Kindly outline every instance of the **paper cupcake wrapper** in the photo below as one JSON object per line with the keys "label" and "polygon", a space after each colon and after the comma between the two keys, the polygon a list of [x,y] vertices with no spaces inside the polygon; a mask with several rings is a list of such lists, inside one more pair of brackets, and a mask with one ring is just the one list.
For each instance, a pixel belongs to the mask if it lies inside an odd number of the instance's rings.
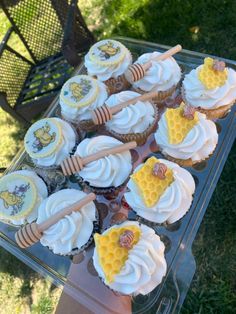
{"label": "paper cupcake wrapper", "polygon": [[[154,99],[153,97],[153,102],[158,106],[156,107],[162,106],[164,105],[165,99],[171,96],[175,91],[178,86],[178,84],[175,85],[169,89],[165,91],[159,91],[157,96]],[[133,90],[141,94],[146,94],[147,92],[148,91],[144,91],[139,88],[134,88],[133,86]]]}
{"label": "paper cupcake wrapper", "polygon": [[106,128],[107,131],[114,137],[123,142],[127,142],[134,141],[136,142],[138,146],[142,146],[146,141],[149,135],[155,131],[157,127],[158,115],[158,110],[156,106],[154,105],[153,104],[154,112],[155,112],[154,119],[153,123],[143,132],[141,133],[135,133],[121,134],[116,132],[109,128]]}
{"label": "paper cupcake wrapper", "polygon": [[127,90],[131,87],[131,84],[126,80],[124,75],[121,75],[116,78],[111,78],[107,80],[104,82],[108,89],[108,92],[109,96],[113,94],[118,93],[122,91]]}
{"label": "paper cupcake wrapper", "polygon": [[82,187],[90,192],[94,193],[98,195],[102,195],[105,197],[109,197],[116,198],[120,191],[125,187],[129,177],[127,179],[123,184],[117,187],[112,187],[102,188],[91,186],[87,181],[83,180],[83,178],[78,175],[77,178],[79,183]]}
{"label": "paper cupcake wrapper", "polygon": [[181,91],[181,92],[183,100],[185,103],[186,104],[193,107],[198,111],[206,115],[208,119],[213,120],[218,119],[223,117],[228,113],[235,102],[235,100],[230,103],[226,105],[224,105],[214,109],[206,109],[199,107],[192,106],[186,99],[186,95],[183,85]]}
{"label": "paper cupcake wrapper", "polygon": [[213,151],[207,158],[196,161],[194,161],[190,158],[185,160],[183,159],[178,159],[171,156],[170,156],[162,151],[161,152],[166,158],[167,159],[170,161],[174,162],[183,167],[192,167],[192,166],[207,160],[210,159],[213,154],[215,150],[215,148]]}
{"label": "paper cupcake wrapper", "polygon": [[92,120],[93,119],[89,119],[85,120],[81,120],[78,125],[79,125],[79,126],[83,131],[88,132],[94,132],[98,131],[100,126],[99,125],[95,125]]}

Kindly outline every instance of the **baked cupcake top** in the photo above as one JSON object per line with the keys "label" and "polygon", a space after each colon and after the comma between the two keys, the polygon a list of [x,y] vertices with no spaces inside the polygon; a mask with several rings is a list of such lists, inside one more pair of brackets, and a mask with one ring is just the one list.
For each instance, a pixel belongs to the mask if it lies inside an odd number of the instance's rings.
{"label": "baked cupcake top", "polygon": [[165,276],[167,267],[164,255],[164,250],[165,248],[159,237],[155,234],[154,230],[145,225],[130,221],[126,221],[119,225],[115,225],[105,231],[102,235],[94,234],[95,246],[93,257],[94,266],[99,276],[110,288],[123,294],[132,295],[142,294],[144,295],[150,293],[156,286],[160,284],[164,276]]}
{"label": "baked cupcake top", "polygon": [[[124,108],[119,112],[113,115],[112,119],[106,123],[106,127],[116,132],[121,134],[138,133],[142,133],[154,122],[155,118],[155,113],[153,105],[148,101],[143,102],[139,101],[135,103]],[[106,104],[108,107],[112,107],[120,103],[131,99],[140,96],[140,94],[132,91],[123,91],[112,95],[107,99]]]}
{"label": "baked cupcake top", "polygon": [[159,223],[173,223],[183,217],[190,208],[192,201],[192,196],[195,190],[195,184],[193,178],[189,172],[175,163],[162,159],[158,159],[153,156],[144,163],[140,164],[134,171],[128,183],[128,187],[129,191],[125,193],[125,199],[132,209],[140,216],[152,222]]}
{"label": "baked cupcake top", "polygon": [[109,39],[104,40],[100,41],[93,45],[85,56],[85,67],[87,68],[88,74],[92,76],[96,76],[99,80],[104,81],[108,80],[110,78],[116,78],[120,75],[123,74],[132,62],[132,57],[129,51],[124,45],[117,41]]}
{"label": "baked cupcake top", "polygon": [[108,96],[105,84],[87,75],[77,75],[68,80],[63,86],[60,95],[60,101],[61,113],[64,118],[70,121],[75,120],[83,120],[90,119],[91,117],[90,111],[95,109],[103,105]]}
{"label": "baked cupcake top", "polygon": [[[89,240],[93,231],[93,223],[96,219],[96,209],[94,203],[90,202],[84,206],[78,211],[73,212],[61,219],[55,224],[46,230],[40,240],[41,244],[48,247],[56,254],[66,255],[77,249],[81,249]],[[64,189],[53,194],[43,201],[39,208],[37,223],[42,223],[56,213],[80,200],[86,196],[84,192],[74,189]]]}
{"label": "baked cupcake top", "polygon": [[[80,176],[93,187],[117,187],[124,183],[128,177],[132,169],[131,155],[129,151],[126,151],[121,153],[107,156],[86,164],[83,168],[79,173]],[[117,146],[123,144],[123,143],[116,139],[108,136],[96,136],[96,137],[84,139],[78,146],[74,155],[78,155],[83,158],[89,155],[94,154],[99,151]]]}
{"label": "baked cupcake top", "polygon": [[233,69],[225,67],[225,63],[211,58],[204,58],[204,64],[198,67],[185,76],[183,83],[183,96],[190,105],[196,107],[200,107],[206,109],[214,109],[232,103],[236,98],[236,73]]}
{"label": "baked cupcake top", "polygon": [[26,151],[36,164],[40,166],[51,166],[58,165],[66,158],[67,158],[74,147],[76,143],[76,135],[74,131],[70,125],[66,122],[58,118],[46,118],[38,121],[31,126],[28,130],[25,136],[24,140],[24,144]]}
{"label": "baked cupcake top", "polygon": [[173,86],[177,85],[180,80],[181,76],[181,70],[179,66],[173,57],[170,57],[162,61],[155,61],[151,59],[155,58],[162,53],[156,52],[151,53],[146,53],[140,56],[135,63],[144,64],[151,60],[152,66],[145,72],[145,76],[141,79],[133,83],[133,87],[137,89],[137,88],[147,92],[152,91],[166,91],[173,87]]}
{"label": "baked cupcake top", "polygon": [[155,134],[155,140],[160,147],[163,153],[175,158],[185,160],[190,159],[194,162],[197,162],[206,159],[214,150],[218,141],[218,136],[215,123],[209,120],[207,120],[205,115],[197,111],[193,112],[190,106],[186,106],[182,103],[177,109],[167,109],[161,118],[158,125],[158,129]]}
{"label": "baked cupcake top", "polygon": [[35,220],[36,220],[38,212],[38,208],[40,204],[48,195],[47,188],[45,184],[42,179],[37,176],[33,171],[25,170],[20,170],[11,173],[4,176],[0,179],[0,219],[11,223],[17,225],[21,225],[27,222],[30,223]]}

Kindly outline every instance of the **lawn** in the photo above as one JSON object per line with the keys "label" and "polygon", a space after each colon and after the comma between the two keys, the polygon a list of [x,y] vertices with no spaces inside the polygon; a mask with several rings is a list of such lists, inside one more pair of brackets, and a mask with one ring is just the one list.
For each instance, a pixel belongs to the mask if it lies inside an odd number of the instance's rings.
{"label": "lawn", "polygon": [[[180,43],[187,49],[214,54],[236,60],[236,4],[234,0],[187,0],[183,1],[179,0],[128,0],[113,1],[104,0],[80,0],[80,6],[89,26],[98,38],[120,35],[143,39],[164,44],[173,45]],[[182,314],[203,313],[234,313],[236,309],[236,287],[235,283],[236,261],[236,210],[235,205],[236,201],[235,172],[236,148],[234,147],[229,157],[197,236],[193,249],[197,264],[197,271],[182,310]],[[17,313],[31,313],[48,314],[53,312],[61,291],[55,288],[47,281],[43,279],[1,248],[0,251],[0,314]],[[7,166],[22,144],[22,138],[26,130],[0,109],[0,129],[1,133],[0,150],[0,167]],[[9,25],[5,17],[0,12],[0,38],[2,37]],[[13,36],[11,44],[23,51],[22,46],[19,47],[17,36]]]}

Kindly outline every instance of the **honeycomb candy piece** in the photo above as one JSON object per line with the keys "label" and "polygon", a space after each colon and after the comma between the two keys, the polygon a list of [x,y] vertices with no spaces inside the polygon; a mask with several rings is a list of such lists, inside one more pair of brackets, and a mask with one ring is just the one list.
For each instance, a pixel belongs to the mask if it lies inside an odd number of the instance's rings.
{"label": "honeycomb candy piece", "polygon": [[167,120],[168,133],[169,143],[172,144],[178,144],[182,142],[192,128],[197,124],[199,120],[198,117],[197,112],[194,113],[194,119],[190,120],[183,116],[183,113],[185,104],[182,102],[180,106],[178,108],[174,109],[167,109],[165,114],[166,122]]}
{"label": "honeycomb candy piece", "polygon": [[200,70],[198,72],[198,77],[201,82],[206,88],[207,89],[213,89],[220,86],[224,85],[227,79],[228,73],[227,69],[225,69],[222,71],[220,71],[214,70],[213,66],[214,62],[214,59],[208,57],[204,59],[204,64]]}
{"label": "honeycomb candy piece", "polygon": [[131,230],[134,235],[134,239],[132,245],[132,247],[138,242],[140,237],[141,231],[137,226],[132,225],[128,226],[115,228],[110,229],[105,235],[101,235],[96,233],[94,236],[95,243],[98,254],[99,261],[105,275],[105,282],[109,284],[114,281],[114,276],[120,272],[125,263],[128,258],[129,250],[126,248],[120,246],[119,241],[120,236],[127,230]]}
{"label": "honeycomb candy piece", "polygon": [[153,174],[153,169],[156,163],[161,163],[158,159],[154,157],[149,158],[141,168],[131,176],[131,177],[139,189],[144,202],[147,207],[151,207],[155,205],[159,200],[162,195],[174,180],[173,174],[172,170],[168,168],[165,174],[165,179],[161,179]]}

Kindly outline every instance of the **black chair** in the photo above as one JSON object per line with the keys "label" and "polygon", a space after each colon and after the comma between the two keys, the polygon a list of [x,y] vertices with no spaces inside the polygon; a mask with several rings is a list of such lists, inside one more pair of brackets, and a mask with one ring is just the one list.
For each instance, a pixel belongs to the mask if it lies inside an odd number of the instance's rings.
{"label": "black chair", "polygon": [[[3,109],[21,122],[26,125],[30,125],[30,121],[41,112],[46,109],[60,89],[62,85],[70,76],[74,67],[80,63],[83,55],[95,41],[94,37],[88,29],[77,5],[77,0],[0,0],[1,7],[13,26],[9,29],[0,45],[0,104]],[[10,47],[8,42],[12,32],[17,33],[29,54],[30,58],[24,56]]]}

